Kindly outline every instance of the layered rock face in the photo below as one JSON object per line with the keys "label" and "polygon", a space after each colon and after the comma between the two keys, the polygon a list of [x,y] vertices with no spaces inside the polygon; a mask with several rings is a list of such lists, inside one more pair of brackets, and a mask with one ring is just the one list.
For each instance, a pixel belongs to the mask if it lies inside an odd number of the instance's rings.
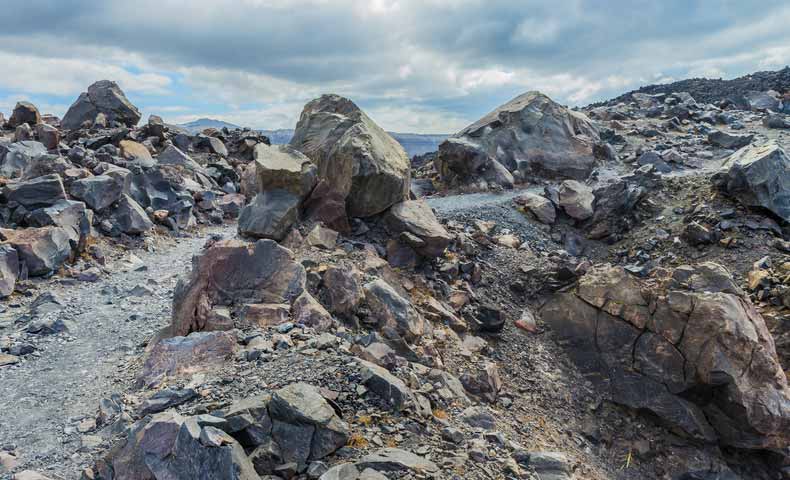
{"label": "layered rock face", "polygon": [[670,276],[651,282],[639,282],[622,268],[608,265],[597,266],[580,279],[576,290],[554,296],[541,310],[542,317],[566,344],[571,356],[588,378],[606,391],[613,401],[635,408],[650,410],[671,425],[696,438],[738,448],[755,449],[783,448],[790,440],[790,390],[777,358],[774,343],[763,319],[721,266],[707,262],[696,267],[679,267]]}
{"label": "layered rock face", "polygon": [[290,145],[307,156],[317,165],[320,179],[328,183],[330,190],[345,199],[347,214],[353,217],[366,217],[380,213],[392,205],[408,198],[410,179],[410,162],[402,147],[351,101],[338,95],[325,95],[306,104],[302,113]]}
{"label": "layered rock face", "polygon": [[256,243],[251,244],[236,240],[227,240],[216,243],[201,255],[194,258],[192,271],[188,279],[179,281],[174,294],[172,321],[169,334],[174,336],[185,335],[191,332],[218,329],[212,322],[216,315],[212,312],[217,307],[240,307],[246,304],[289,304],[304,292],[305,270],[295,259],[293,253],[271,240],[260,240]]}
{"label": "layered rock face", "polygon": [[129,127],[135,127],[141,118],[139,110],[129,101],[116,83],[108,80],[101,80],[89,86],[87,92],[83,92],[69,109],[63,118],[61,124],[64,129],[79,129],[87,122],[94,123],[97,119],[100,114],[105,124],[116,122]]}
{"label": "layered rock face", "polygon": [[532,177],[585,179],[595,166],[594,145],[599,139],[598,131],[591,121],[584,115],[561,106],[540,92],[533,91],[524,94],[499,107],[442,144],[435,160],[436,167],[443,181],[451,185],[465,185],[479,183],[480,178],[490,185],[508,186],[512,181],[501,167],[522,179]]}

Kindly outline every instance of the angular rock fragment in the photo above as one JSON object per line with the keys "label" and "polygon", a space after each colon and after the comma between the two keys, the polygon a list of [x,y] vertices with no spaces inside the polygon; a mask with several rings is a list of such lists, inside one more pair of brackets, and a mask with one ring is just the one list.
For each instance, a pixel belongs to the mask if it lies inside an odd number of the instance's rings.
{"label": "angular rock fragment", "polygon": [[128,127],[134,127],[139,122],[141,115],[138,109],[130,103],[120,88],[116,83],[108,80],[100,80],[89,86],[87,92],[83,92],[65,114],[61,122],[62,128],[72,130],[82,128],[88,121],[91,126],[100,113],[107,123],[117,122]]}
{"label": "angular rock fragment", "polygon": [[293,224],[299,219],[300,198],[287,190],[271,190],[256,195],[251,202],[242,209],[239,216],[239,233],[246,236],[256,238],[266,238],[282,242]]}
{"label": "angular rock fragment", "polygon": [[174,377],[187,373],[194,373],[202,369],[206,370],[220,366],[233,355],[236,349],[236,340],[233,335],[226,332],[197,332],[187,335],[157,340],[146,354],[142,371],[137,383],[141,385],[149,385],[160,382],[169,377]]}
{"label": "angular rock fragment", "polygon": [[29,276],[43,276],[54,272],[72,256],[72,249],[68,231],[59,227],[51,226],[47,227],[19,229],[20,230],[0,229],[0,240],[16,249],[19,260],[26,266]]}
{"label": "angular rock fragment", "polygon": [[[776,356],[773,340],[762,318],[746,298],[732,291],[728,283],[713,279],[686,282],[692,276],[717,276],[718,269],[706,267],[695,272],[693,266],[676,273],[660,286],[651,288],[628,275],[622,268],[605,265],[595,267],[580,279],[576,291],[557,295],[542,308],[541,315],[567,347],[571,356],[588,378],[604,390],[612,400],[634,408],[650,410],[666,422],[685,431],[690,436],[739,448],[770,449],[787,444],[790,421],[790,391]],[[724,285],[725,292],[714,285]]]}
{"label": "angular rock fragment", "polygon": [[411,237],[416,237],[416,240],[412,240],[410,246],[419,253],[427,257],[437,257],[442,255],[452,238],[445,228],[440,224],[429,205],[424,200],[409,200],[393,205],[390,209],[385,218],[388,231],[394,236],[405,233],[409,234],[406,241],[408,244]]}
{"label": "angular rock fragment", "polygon": [[66,199],[66,193],[61,178],[58,174],[52,174],[39,177],[32,180],[9,184],[5,189],[5,196],[9,202],[14,202],[31,210],[37,208],[47,207],[52,205],[61,200]]}
{"label": "angular rock fragment", "polygon": [[235,240],[224,240],[216,243],[193,259],[192,271],[188,279],[179,280],[174,296],[172,320],[170,330],[170,335],[183,335],[204,329],[212,307],[216,305],[226,306],[256,303],[290,303],[304,291],[306,274],[303,266],[295,260],[293,253],[271,240],[260,240],[254,244]]}
{"label": "angular rock fragment", "polygon": [[19,273],[19,258],[16,250],[10,245],[6,245],[0,244],[0,298],[7,297],[13,293]]}
{"label": "angular rock fragment", "polygon": [[347,214],[353,217],[365,217],[381,213],[393,204],[407,199],[410,181],[410,162],[403,149],[395,140],[375,123],[351,101],[337,95],[324,95],[306,104],[289,145],[308,157],[317,165],[319,178],[325,180],[331,191],[346,199]]}

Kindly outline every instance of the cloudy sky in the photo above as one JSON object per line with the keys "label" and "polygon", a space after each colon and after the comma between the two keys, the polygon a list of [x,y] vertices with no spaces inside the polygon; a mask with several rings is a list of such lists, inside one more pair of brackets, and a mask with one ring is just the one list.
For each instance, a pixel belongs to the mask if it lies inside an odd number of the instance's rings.
{"label": "cloudy sky", "polygon": [[386,129],[404,132],[453,133],[510,98],[535,88],[568,105],[581,105],[611,97],[640,85],[697,76],[730,78],[758,70],[777,69],[790,63],[790,5],[786,0],[753,2],[718,0],[202,0],[26,0],[4,10],[0,43],[0,111],[7,114],[19,98],[33,101],[43,111],[60,115],[91,82],[104,78],[116,80],[146,116],[155,112],[174,124],[206,116],[257,128],[292,128],[305,101],[330,91],[351,97]]}

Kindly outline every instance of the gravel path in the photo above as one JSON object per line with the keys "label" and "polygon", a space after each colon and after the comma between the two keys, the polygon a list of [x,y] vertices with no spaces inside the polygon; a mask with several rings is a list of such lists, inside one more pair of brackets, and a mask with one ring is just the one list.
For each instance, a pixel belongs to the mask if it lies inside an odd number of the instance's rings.
{"label": "gravel path", "polygon": [[[60,315],[74,325],[69,333],[42,338],[37,344],[39,351],[18,365],[0,369],[0,448],[16,451],[25,467],[37,469],[55,478],[78,478],[81,468],[89,463],[89,445],[83,445],[77,430],[82,419],[95,419],[100,399],[128,389],[133,373],[130,369],[133,359],[141,352],[146,341],[158,329],[168,323],[174,286],[178,275],[188,269],[193,255],[199,251],[210,233],[233,234],[233,226],[213,229],[195,237],[170,240],[153,252],[135,252],[145,267],[123,270],[119,261],[110,267],[113,273],[94,283],[60,284],[44,284],[38,292],[48,291],[60,297],[65,305]],[[11,309],[5,315],[25,313],[23,308]],[[128,295],[135,287],[142,291],[141,296]],[[0,329],[0,337],[11,332]],[[93,436],[95,442],[106,441]]]}

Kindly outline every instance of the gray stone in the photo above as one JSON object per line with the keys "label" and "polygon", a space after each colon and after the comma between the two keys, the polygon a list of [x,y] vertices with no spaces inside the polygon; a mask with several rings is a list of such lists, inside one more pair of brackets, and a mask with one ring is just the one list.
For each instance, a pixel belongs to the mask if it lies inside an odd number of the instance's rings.
{"label": "gray stone", "polygon": [[530,192],[526,192],[513,199],[517,205],[522,206],[527,211],[534,215],[541,223],[552,225],[556,219],[556,213],[555,208],[550,200],[542,196]]}
{"label": "gray stone", "polygon": [[393,411],[400,411],[414,403],[414,397],[412,391],[399,379],[390,373],[385,369],[379,366],[364,360],[357,359],[362,371],[362,380],[366,387],[385,402]]}
{"label": "gray stone", "polygon": [[379,329],[388,329],[396,333],[408,341],[414,341],[430,330],[425,321],[408,300],[404,298],[384,280],[378,279],[368,283],[364,287],[367,302],[371,309],[371,316],[377,323]]}
{"label": "gray stone", "polygon": [[17,103],[10,117],[7,122],[8,127],[14,129],[21,125],[26,124],[33,126],[41,123],[41,116],[36,106],[29,102],[23,101]]}
{"label": "gray stone", "polygon": [[120,88],[116,83],[108,80],[101,80],[89,86],[87,92],[83,92],[65,114],[61,122],[62,128],[71,130],[80,128],[87,122],[93,123],[96,119],[98,114],[102,114],[108,123],[117,122],[128,127],[135,127],[141,118],[139,110],[129,102]]}
{"label": "gray stone", "polygon": [[363,470],[370,468],[377,471],[394,472],[410,471],[414,473],[429,474],[439,472],[439,467],[431,461],[407,451],[396,448],[385,448],[365,456],[355,465],[358,469]]}
{"label": "gray stone", "polygon": [[350,100],[336,95],[324,95],[305,105],[290,145],[304,154],[318,167],[319,178],[324,179],[332,190],[345,199],[348,214],[353,217],[368,217],[382,212],[392,205],[408,198],[410,179],[410,161],[403,148]]}
{"label": "gray stone", "polygon": [[0,144],[0,175],[9,178],[16,178],[21,177],[33,160],[47,153],[47,147],[40,142],[32,141],[23,141],[6,145]]}
{"label": "gray stone", "polygon": [[159,164],[168,165],[180,166],[190,170],[200,170],[203,168],[188,155],[174,145],[170,145],[158,155],[156,159]]}
{"label": "gray stone", "polygon": [[559,206],[572,218],[579,220],[585,220],[591,217],[594,212],[593,204],[595,198],[592,189],[588,186],[574,180],[566,180],[560,185],[559,192]]}
{"label": "gray stone", "polygon": [[131,235],[138,235],[146,232],[153,228],[153,224],[143,208],[128,195],[121,195],[116,207],[111,212],[111,217],[113,221],[119,228],[121,232]]}
{"label": "gray stone", "polygon": [[66,195],[60,175],[56,174],[52,174],[36,178],[31,180],[8,184],[5,189],[5,195],[9,203],[14,202],[25,207],[30,210],[37,208],[52,206],[59,201],[66,199]]}
{"label": "gray stone", "polygon": [[727,158],[720,169],[712,178],[713,183],[746,206],[764,208],[786,221],[790,221],[790,159],[782,148],[774,142],[761,145],[754,145],[736,152]]}
{"label": "gray stone", "polygon": [[77,180],[72,182],[69,188],[69,193],[74,197],[85,202],[88,207],[96,211],[103,210],[119,200],[124,190],[124,183],[125,179],[118,176],[98,175]]}
{"label": "gray stone", "polygon": [[385,221],[388,231],[394,236],[407,232],[417,237],[420,241],[411,246],[420,254],[429,257],[440,257],[453,238],[439,222],[430,207],[424,200],[408,200],[392,206],[385,217]]}
{"label": "gray stone", "polygon": [[238,229],[240,234],[255,238],[267,238],[279,241],[283,240],[294,223],[299,219],[300,198],[287,190],[271,190],[256,195],[250,203],[243,208],[239,216]]}
{"label": "gray stone", "polygon": [[81,252],[86,247],[88,239],[93,235],[92,225],[93,219],[93,212],[87,209],[84,203],[71,200],[61,200],[51,206],[35,210],[28,215],[27,220],[27,224],[32,227],[36,227],[55,226],[63,228],[68,231],[70,239],[77,245],[77,250]]}
{"label": "gray stone", "polygon": [[286,190],[303,199],[311,192],[317,181],[317,168],[308,157],[297,150],[287,145],[280,145],[270,146],[260,142],[254,148],[253,154],[256,176],[256,185],[258,193],[274,190]]}
{"label": "gray stone", "polygon": [[709,132],[707,139],[710,144],[723,148],[730,149],[740,149],[750,144],[755,136],[750,134],[746,135],[742,135],[732,134],[717,130]]}
{"label": "gray stone", "polygon": [[29,275],[34,276],[46,275],[54,272],[73,254],[68,231],[60,227],[48,226],[49,227],[19,229],[19,230],[0,229],[0,238],[15,249],[21,262],[26,266]]}

